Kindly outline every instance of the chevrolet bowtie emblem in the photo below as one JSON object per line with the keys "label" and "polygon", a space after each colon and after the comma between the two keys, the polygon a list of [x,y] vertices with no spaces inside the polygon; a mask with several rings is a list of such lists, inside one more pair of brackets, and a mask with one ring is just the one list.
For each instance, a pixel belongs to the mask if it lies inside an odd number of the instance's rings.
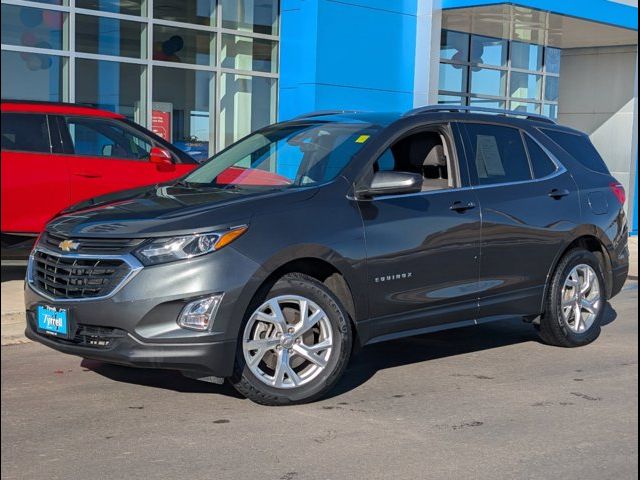
{"label": "chevrolet bowtie emblem", "polygon": [[65,251],[63,252],[68,252],[77,250],[80,244],[78,242],[68,239],[60,242],[58,246],[60,250]]}

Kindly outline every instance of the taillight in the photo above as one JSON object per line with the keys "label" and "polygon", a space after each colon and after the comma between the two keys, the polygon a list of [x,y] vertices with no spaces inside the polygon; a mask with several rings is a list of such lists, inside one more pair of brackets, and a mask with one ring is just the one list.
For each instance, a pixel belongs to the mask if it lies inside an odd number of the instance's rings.
{"label": "taillight", "polygon": [[626,201],[626,194],[624,186],[622,184],[615,182],[610,183],[610,188],[613,193],[616,197],[622,206],[623,205],[624,205]]}

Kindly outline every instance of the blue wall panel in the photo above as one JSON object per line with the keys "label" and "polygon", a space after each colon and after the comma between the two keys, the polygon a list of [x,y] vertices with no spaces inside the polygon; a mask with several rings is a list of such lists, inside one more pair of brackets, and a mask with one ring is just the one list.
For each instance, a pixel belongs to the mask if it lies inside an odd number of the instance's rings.
{"label": "blue wall panel", "polygon": [[347,109],[401,111],[411,108],[413,101],[416,25],[416,0],[402,0],[391,2],[383,0],[283,0],[282,16],[279,117],[282,121],[307,111],[333,109]]}

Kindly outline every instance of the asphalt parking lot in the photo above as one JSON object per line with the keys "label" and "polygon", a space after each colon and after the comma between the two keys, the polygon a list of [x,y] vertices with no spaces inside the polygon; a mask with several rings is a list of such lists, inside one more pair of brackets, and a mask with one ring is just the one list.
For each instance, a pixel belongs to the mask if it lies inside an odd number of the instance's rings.
{"label": "asphalt parking lot", "polygon": [[314,404],[279,408],[261,407],[239,397],[231,387],[195,382],[172,372],[138,370],[102,364],[60,354],[33,343],[2,346],[2,478],[55,479],[136,478],[243,479],[252,478],[286,480],[327,479],[510,478],[625,479],[638,477],[638,367],[637,282],[629,282],[622,295],[613,300],[601,337],[589,347],[567,350],[541,345],[532,327],[519,322],[504,322],[395,341],[366,348],[352,362],[346,376],[330,398]]}

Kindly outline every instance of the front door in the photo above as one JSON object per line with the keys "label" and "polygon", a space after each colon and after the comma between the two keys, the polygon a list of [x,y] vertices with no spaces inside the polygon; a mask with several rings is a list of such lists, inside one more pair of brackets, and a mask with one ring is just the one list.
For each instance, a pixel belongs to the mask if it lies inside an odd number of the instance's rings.
{"label": "front door", "polygon": [[480,211],[474,191],[465,187],[466,179],[465,168],[459,169],[450,136],[443,131],[433,130],[410,135],[395,142],[373,165],[375,171],[393,170],[424,174],[423,192],[413,194],[379,197],[360,203],[366,237],[371,337],[385,338],[403,331],[425,329],[441,324],[464,319],[471,322],[476,319],[480,244]]}
{"label": "front door", "polygon": [[175,164],[169,169],[164,169],[151,162],[149,154],[154,144],[149,138],[143,136],[123,123],[112,119],[77,117],[67,117],[60,122],[62,133],[67,139],[69,153],[68,160],[71,182],[71,199],[73,203],[116,191],[167,181],[180,176],[184,167],[185,174],[192,166]]}

